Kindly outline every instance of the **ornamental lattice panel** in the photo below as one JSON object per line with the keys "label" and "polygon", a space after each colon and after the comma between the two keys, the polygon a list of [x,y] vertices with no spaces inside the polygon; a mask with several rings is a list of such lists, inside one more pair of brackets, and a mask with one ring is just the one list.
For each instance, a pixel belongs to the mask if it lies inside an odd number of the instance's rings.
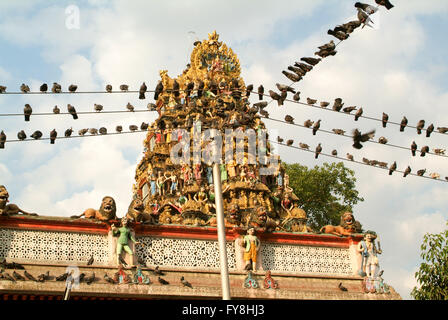
{"label": "ornamental lattice panel", "polygon": [[109,260],[109,248],[108,239],[105,235],[65,232],[32,231],[28,230],[0,229],[0,257],[4,258],[47,262],[57,264],[64,264],[86,262],[93,255],[95,260],[95,264],[106,265]]}
{"label": "ornamental lattice panel", "polygon": [[340,248],[301,246],[264,243],[260,249],[262,257],[262,266],[264,270],[271,270],[289,272],[301,273],[351,275],[353,272],[351,257],[348,249]]}
{"label": "ornamental lattice panel", "polygon": [[[220,269],[219,250],[218,241],[186,239],[154,238],[150,237],[138,237],[137,240],[145,244],[145,247],[137,246],[137,256],[150,265],[156,265],[175,268],[184,267],[191,269]],[[235,269],[236,265],[234,243],[226,243],[227,250],[228,266],[229,269]]]}

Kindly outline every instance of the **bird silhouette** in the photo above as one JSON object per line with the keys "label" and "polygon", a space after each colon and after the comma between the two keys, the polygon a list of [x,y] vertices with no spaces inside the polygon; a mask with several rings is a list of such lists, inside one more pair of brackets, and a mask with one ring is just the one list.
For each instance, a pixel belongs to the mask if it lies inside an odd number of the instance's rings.
{"label": "bird silhouette", "polygon": [[94,257],[93,254],[87,262],[87,265],[92,265],[94,262]]}
{"label": "bird silhouette", "polygon": [[437,131],[438,129],[439,133],[443,133],[444,134],[448,132],[448,128],[446,127],[437,127]]}
{"label": "bird silhouette", "polygon": [[56,104],[53,109],[53,113],[55,114],[59,114],[60,112],[60,110]]}
{"label": "bird silhouette", "polygon": [[315,159],[318,159],[319,154],[322,152],[322,148],[321,143],[319,143],[315,150]]}
{"label": "bird silhouette", "polygon": [[159,284],[160,283],[163,285],[169,285],[169,282],[164,279],[160,277],[158,277]]}
{"label": "bird silhouette", "polygon": [[106,92],[111,93],[113,89],[112,85],[108,84],[107,84],[105,88],[106,90]]}
{"label": "bird silhouette", "polygon": [[432,124],[428,126],[426,130],[426,137],[430,137],[431,134],[434,130],[434,125]]}
{"label": "bird silhouette", "polygon": [[285,118],[285,120],[287,123],[294,124],[294,118],[292,116],[288,115],[286,115]]}
{"label": "bird silhouette", "polygon": [[420,120],[417,125],[417,133],[420,134],[422,133],[422,129],[424,128],[425,124],[425,120]]}
{"label": "bird silhouette", "polygon": [[144,81],[140,87],[139,94],[139,99],[143,100],[144,98],[145,100],[145,92],[147,91],[147,87],[145,83]]}
{"label": "bird silhouette", "polygon": [[54,144],[57,137],[57,132],[54,128],[50,133],[50,143],[53,144]]}
{"label": "bird silhouette", "polygon": [[138,130],[138,126],[134,125],[130,125],[129,127],[130,131],[137,131]]}
{"label": "bird silhouette", "polygon": [[134,112],[134,107],[129,101],[126,106],[126,107],[130,112]]}
{"label": "bird silhouette", "polygon": [[320,104],[321,107],[323,108],[327,108],[328,107],[330,103],[325,101],[321,101]]}
{"label": "bird silhouette", "polygon": [[68,87],[68,91],[72,93],[76,92],[76,91],[78,87],[77,85],[72,84]]}
{"label": "bird silhouette", "polygon": [[364,134],[363,134],[357,129],[356,128],[353,132],[353,140],[354,142],[353,147],[357,149],[361,149],[363,147],[361,143],[361,142],[365,142],[372,138],[374,136],[375,130],[373,130]]}
{"label": "bird silhouette", "polygon": [[378,11],[378,8],[375,7],[364,3],[358,2],[356,2],[355,5],[356,8],[359,8],[366,12],[366,13],[370,15],[376,13],[374,12]]}
{"label": "bird silhouette", "polygon": [[314,123],[312,131],[314,136],[315,134],[316,136],[316,132],[319,130],[320,126],[321,119],[318,120],[318,121]]}
{"label": "bird silhouette", "polygon": [[106,134],[107,134],[107,128],[103,127],[99,128],[98,132],[103,135]]}
{"label": "bird silhouette", "polygon": [[321,60],[320,58],[306,57],[302,57],[300,60],[305,62],[309,64],[314,66],[318,64]]}
{"label": "bird silhouette", "polygon": [[26,279],[21,275],[15,271],[13,271],[13,276],[15,280],[20,281],[25,281]]}
{"label": "bird silhouette", "polygon": [[416,151],[418,147],[416,143],[415,142],[414,140],[413,143],[411,145],[411,150],[412,156],[415,156],[416,155]]}
{"label": "bird silhouette", "polygon": [[22,86],[21,84],[20,89],[22,93],[26,93],[30,92],[30,89],[28,85],[22,83]]}
{"label": "bird silhouette", "polygon": [[156,86],[154,94],[154,100],[156,100],[157,101],[159,96],[163,91],[164,87],[162,81],[161,82],[160,80]]}
{"label": "bird silhouette", "polygon": [[149,126],[149,124],[144,122],[142,122],[141,126],[140,124],[140,129],[143,130],[147,130]]}
{"label": "bird silhouette", "polygon": [[108,276],[106,272],[103,277],[104,278],[106,282],[113,284],[116,284],[115,280]]}
{"label": "bird silhouette", "polygon": [[300,148],[309,150],[309,148],[310,148],[308,144],[304,143],[299,143]]}
{"label": "bird silhouette", "polygon": [[129,86],[125,84],[121,84],[123,85],[119,85],[121,86],[119,87],[121,91],[125,92],[128,91],[129,87]]}
{"label": "bird silhouette", "polygon": [[252,91],[253,91],[254,87],[254,85],[253,84],[249,84],[246,88],[246,97],[249,98]]}
{"label": "bird silhouette", "polygon": [[191,288],[193,288],[191,284],[186,280],[185,279],[183,275],[180,279],[181,283],[185,286]]}
{"label": "bird silhouette", "polygon": [[119,133],[123,132],[122,131],[122,126],[118,125],[117,127],[116,125],[116,131]]}
{"label": "bird silhouette", "polygon": [[336,98],[333,105],[332,109],[335,111],[339,112],[342,108],[344,104],[345,103],[343,103],[341,98]]}
{"label": "bird silhouette", "polygon": [[56,277],[56,281],[65,281],[67,278],[69,274],[68,273],[64,273]]}
{"label": "bird silhouette", "polygon": [[392,175],[393,173],[397,168],[397,164],[394,160],[394,163],[390,166],[389,171],[389,175]]}
{"label": "bird silhouette", "polygon": [[316,99],[312,99],[308,97],[307,100],[307,104],[309,105],[313,105],[318,101]]}
{"label": "bird silhouette", "polygon": [[23,131],[25,130],[21,130],[17,135],[18,139],[23,141],[24,140],[25,140],[27,136],[25,132]]}
{"label": "bird silhouette", "polygon": [[37,130],[30,136],[36,140],[40,139],[43,135],[41,131]]}
{"label": "bird silhouette", "polygon": [[25,104],[24,111],[24,113],[25,121],[29,121],[30,119],[31,113],[32,115],[32,108],[29,104]]}
{"label": "bird silhouette", "polygon": [[5,93],[7,88],[8,87],[0,85],[0,93]]}
{"label": "bird silhouette", "polygon": [[412,170],[410,166],[408,166],[405,170],[403,176],[404,177],[405,177],[410,174]]}
{"label": "bird silhouette", "polygon": [[302,77],[306,74],[306,70],[305,72],[302,68],[294,66],[288,66],[288,70],[293,72],[299,76]]}
{"label": "bird silhouette", "polygon": [[92,275],[86,278],[85,277],[85,282],[89,285],[95,281],[95,274],[93,271]]}
{"label": "bird silhouette", "polygon": [[312,66],[304,63],[299,62],[295,62],[294,66],[301,68],[304,72],[310,72],[313,68]]}
{"label": "bird silhouette", "polygon": [[333,36],[339,40],[344,41],[342,40],[346,40],[349,36],[350,35],[342,31],[336,31],[329,29],[327,32],[328,34]]}
{"label": "bird silhouette", "polygon": [[31,274],[29,273],[25,270],[24,273],[25,276],[28,280],[37,282],[36,278]]}
{"label": "bird silhouette", "polygon": [[312,126],[314,122],[309,119],[304,122],[304,126],[307,128],[311,128],[311,126]]}
{"label": "bird silhouette", "polygon": [[292,87],[277,83],[276,84],[277,88],[281,91],[288,91],[294,94],[296,93],[296,90],[293,88]]}
{"label": "bird silhouette", "polygon": [[359,108],[355,114],[355,116],[354,120],[357,121],[358,121],[358,119],[362,116],[363,112],[362,106],[360,109]]}
{"label": "bird silhouette", "polygon": [[440,155],[444,155],[446,150],[445,149],[437,148],[433,150],[435,154]]}
{"label": "bird silhouette", "polygon": [[301,80],[302,78],[302,77],[294,73],[288,72],[284,70],[283,69],[282,74],[283,74],[290,80],[294,82],[297,82]]}
{"label": "bird silhouette", "polygon": [[382,136],[382,137],[379,138],[378,142],[381,144],[386,144],[388,143],[388,139]]}
{"label": "bird silhouette", "polygon": [[288,146],[292,146],[294,142],[294,140],[293,139],[289,139],[288,141],[287,139],[286,145]]}
{"label": "bird silhouette", "polygon": [[68,112],[72,115],[73,119],[76,119],[74,120],[78,119],[78,117],[75,107],[70,104],[67,105]]}
{"label": "bird silhouette", "polygon": [[418,176],[423,176],[425,174],[426,170],[427,169],[420,169],[422,170],[418,170],[417,173]]}
{"label": "bird silhouette", "polygon": [[154,274],[159,275],[165,275],[165,273],[160,270],[159,267],[160,266],[156,266],[154,270],[153,271]]}
{"label": "bird silhouette", "polygon": [[346,107],[342,109],[344,113],[350,113],[355,110],[356,110],[356,107],[354,106],[350,106],[352,107]]}
{"label": "bird silhouette", "polygon": [[283,101],[280,95],[277,93],[271,90],[269,90],[269,94],[272,99],[277,101],[278,105],[279,106],[283,105]]}
{"label": "bird silhouette", "polygon": [[440,178],[440,174],[439,174],[435,172],[434,172],[430,174],[430,177],[433,179],[439,179]]}
{"label": "bird silhouette", "polygon": [[295,92],[297,93],[293,95],[293,100],[295,101],[299,101],[300,99],[300,92]]}
{"label": "bird silhouette", "polygon": [[353,161],[354,161],[354,156],[348,153],[346,155],[348,160]]}
{"label": "bird silhouette", "polygon": [[3,273],[4,278],[7,280],[14,282],[16,282],[16,278],[15,280],[10,274],[5,272],[6,273]]}
{"label": "bird silhouette", "polygon": [[400,124],[400,132],[404,132],[404,130],[408,123],[408,119],[404,116]]}
{"label": "bird silhouette", "polygon": [[103,106],[99,104],[96,104],[95,102],[94,106],[94,110],[97,112],[99,112],[103,110]]}
{"label": "bird silhouette", "polygon": [[387,10],[389,10],[393,8],[395,6],[388,0],[375,0],[375,1],[378,5],[385,6]]}
{"label": "bird silhouette", "polygon": [[84,136],[89,130],[88,128],[83,128],[85,129],[80,129],[78,132],[78,133],[80,136]]}
{"label": "bird silhouette", "polygon": [[428,153],[430,149],[429,148],[428,146],[424,146],[422,147],[420,152],[421,152],[420,156],[423,157],[427,154],[425,153]]}
{"label": "bird silhouette", "polygon": [[348,289],[343,286],[342,283],[343,282],[339,283],[338,288],[342,291],[348,291]]}
{"label": "bird silhouette", "polygon": [[40,92],[44,92],[43,93],[48,91],[48,85],[45,83],[43,83],[40,87]]}
{"label": "bird silhouette", "polygon": [[94,128],[90,128],[89,131],[90,134],[93,135],[97,135],[98,133],[98,129]]}
{"label": "bird silhouette", "polygon": [[61,93],[62,89],[61,85],[55,82],[54,81],[52,88],[52,92],[55,93]]}
{"label": "bird silhouette", "polygon": [[383,128],[386,128],[387,123],[389,118],[388,114],[387,114],[383,112],[382,119],[382,124]]}
{"label": "bird silhouette", "polygon": [[338,152],[337,154],[337,150],[333,149],[335,150],[332,150],[332,154],[333,156],[337,156]]}
{"label": "bird silhouette", "polygon": [[374,23],[367,13],[361,9],[359,8],[358,7],[358,12],[357,16],[359,21],[363,24],[363,29],[366,25],[371,27],[370,23]]}
{"label": "bird silhouette", "polygon": [[263,84],[262,86],[261,84],[258,88],[257,93],[258,91],[258,96],[260,101],[263,100],[264,90]]}
{"label": "bird silhouette", "polygon": [[344,135],[345,133],[345,131],[341,129],[332,129],[333,132],[338,135]]}

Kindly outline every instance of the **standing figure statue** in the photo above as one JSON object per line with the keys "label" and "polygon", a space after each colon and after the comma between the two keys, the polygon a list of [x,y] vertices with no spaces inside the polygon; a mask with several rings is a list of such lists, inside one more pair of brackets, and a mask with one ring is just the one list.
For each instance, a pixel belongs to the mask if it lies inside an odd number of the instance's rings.
{"label": "standing figure statue", "polygon": [[116,251],[117,256],[116,259],[117,265],[120,265],[120,258],[123,248],[130,256],[133,262],[133,252],[130,248],[128,243],[130,239],[136,245],[141,243],[135,240],[135,239],[132,235],[131,230],[128,226],[128,220],[125,216],[121,219],[121,223],[122,227],[118,228],[113,223],[111,226],[114,236],[118,236]]}
{"label": "standing figure statue", "polygon": [[247,270],[251,270],[255,271],[256,269],[256,265],[258,252],[260,248],[260,241],[256,235],[255,234],[255,229],[254,227],[250,227],[247,231],[247,235],[244,236],[242,244],[245,249],[244,256],[244,260],[246,264],[245,269]]}
{"label": "standing figure statue", "polygon": [[[364,238],[358,245],[358,251],[361,255],[361,267],[359,273],[361,276],[374,277],[376,276],[376,271],[379,266],[379,263],[377,255],[382,253],[380,243],[376,233],[370,230],[365,233]],[[378,244],[378,248],[376,247],[375,240],[377,240]]]}

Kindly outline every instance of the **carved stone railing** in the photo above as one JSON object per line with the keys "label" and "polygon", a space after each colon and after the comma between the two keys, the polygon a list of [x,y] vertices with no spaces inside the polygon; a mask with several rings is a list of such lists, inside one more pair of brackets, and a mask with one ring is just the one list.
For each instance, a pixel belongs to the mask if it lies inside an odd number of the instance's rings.
{"label": "carved stone railing", "polygon": [[[0,258],[24,263],[60,265],[84,265],[92,255],[95,260],[95,265],[108,266],[115,266],[116,257],[115,252],[117,238],[113,237],[108,224],[84,219],[15,216],[13,217],[0,217]],[[258,234],[261,244],[257,266],[259,270],[269,270],[286,274],[314,275],[319,276],[353,276],[357,274],[358,266],[358,256],[355,249],[358,242],[362,239],[361,235],[341,238],[336,236],[305,233],[285,233],[275,232],[268,234]],[[142,242],[144,246],[130,244],[135,253],[133,262],[140,260],[151,266],[157,266],[173,269],[204,270],[219,272],[219,255],[216,228],[192,227],[169,225],[152,226],[139,224],[134,226],[134,234],[138,241]],[[243,253],[244,249],[241,245],[243,229],[226,229],[228,267],[230,271],[240,271],[244,269]],[[125,260],[130,263],[129,257],[125,256]]]}

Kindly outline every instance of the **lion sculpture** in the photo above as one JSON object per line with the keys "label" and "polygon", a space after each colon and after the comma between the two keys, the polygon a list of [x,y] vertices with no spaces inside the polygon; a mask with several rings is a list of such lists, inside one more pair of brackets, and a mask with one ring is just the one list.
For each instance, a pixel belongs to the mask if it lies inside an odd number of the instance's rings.
{"label": "lion sculpture", "polygon": [[132,201],[129,206],[128,209],[126,216],[129,220],[135,222],[148,223],[155,224],[156,222],[154,218],[149,214],[145,212],[144,211],[145,207],[143,202],[141,198],[137,197],[132,200]]}
{"label": "lion sculpture", "polygon": [[360,223],[354,219],[353,213],[349,212],[345,212],[341,217],[340,225],[338,226],[327,225],[325,226],[320,229],[320,233],[332,234],[340,236],[349,236],[353,234],[354,233],[358,233],[362,232],[362,228]]}
{"label": "lion sculpture", "polygon": [[5,186],[1,185],[0,186],[0,215],[5,215],[7,216],[20,214],[21,213],[25,215],[37,216],[37,214],[35,213],[29,213],[21,209],[15,204],[7,204],[9,201],[9,194]]}
{"label": "lion sculpture", "polygon": [[116,205],[115,201],[112,197],[108,196],[105,196],[102,200],[101,205],[99,210],[96,210],[92,208],[90,208],[84,211],[81,215],[77,216],[76,215],[71,217],[72,218],[80,218],[83,216],[87,219],[95,219],[103,221],[107,221],[112,220],[117,218],[116,215]]}

